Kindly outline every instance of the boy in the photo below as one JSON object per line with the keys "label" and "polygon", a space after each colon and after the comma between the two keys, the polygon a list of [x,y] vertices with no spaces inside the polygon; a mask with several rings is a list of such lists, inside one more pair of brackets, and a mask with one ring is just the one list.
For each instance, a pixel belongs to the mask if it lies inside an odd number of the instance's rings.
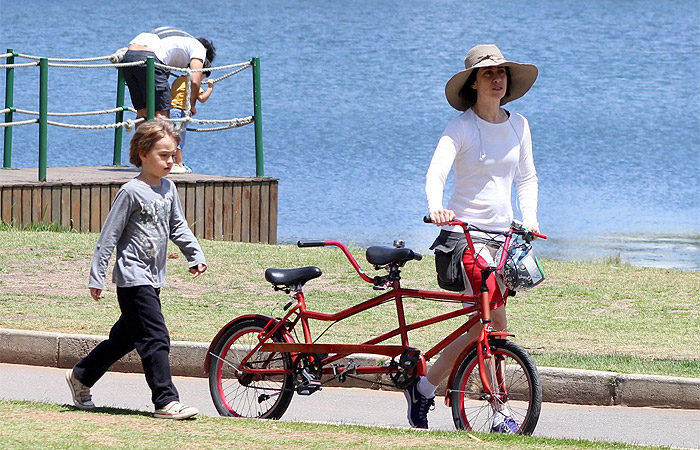
{"label": "boy", "polygon": [[146,380],[152,392],[152,400],[155,406],[154,418],[185,419],[197,414],[198,410],[180,403],[178,393],[172,381],[169,361],[170,339],[161,310],[159,292],[165,282],[168,239],[176,243],[189,262],[189,270],[194,279],[206,270],[205,257],[198,242],[187,225],[174,183],[166,178],[173,164],[173,158],[179,137],[172,124],[164,120],[156,119],[144,123],[136,130],[130,145],[130,162],[142,170],[138,176],[121,187],[115,198],[94,251],[89,282],[90,294],[96,301],[100,299],[105,283],[105,272],[115,245],[117,252],[112,279],[117,286],[117,294],[121,315],[112,328],[108,339],[100,344],[65,374],[75,403],[79,409],[90,409],[95,407],[89,390],[115,362],[135,348],[142,361]]}

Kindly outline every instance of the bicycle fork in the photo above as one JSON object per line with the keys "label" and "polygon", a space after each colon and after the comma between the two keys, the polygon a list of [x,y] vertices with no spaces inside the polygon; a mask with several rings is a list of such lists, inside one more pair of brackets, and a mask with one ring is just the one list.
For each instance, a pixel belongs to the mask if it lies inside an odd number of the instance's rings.
{"label": "bicycle fork", "polygon": [[490,266],[482,270],[481,285],[481,301],[480,303],[482,328],[477,343],[477,351],[480,377],[484,390],[483,399],[489,402],[494,412],[502,410],[507,399],[507,394],[504,381],[505,373],[504,375],[505,368],[502,363],[502,358],[495,355],[491,352],[490,341],[491,338],[502,339],[509,335],[507,332],[495,332],[491,324],[490,305],[490,294],[487,282],[488,278],[496,271],[494,267]]}

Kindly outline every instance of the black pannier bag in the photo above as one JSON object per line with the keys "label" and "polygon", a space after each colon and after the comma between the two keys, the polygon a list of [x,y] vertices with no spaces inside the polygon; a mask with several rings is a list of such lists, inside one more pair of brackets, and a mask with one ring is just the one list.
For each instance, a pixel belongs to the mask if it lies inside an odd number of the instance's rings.
{"label": "black pannier bag", "polygon": [[442,230],[429,249],[434,250],[438,284],[443,289],[450,291],[461,292],[465,290],[465,276],[462,259],[464,251],[467,247],[467,241],[464,233]]}

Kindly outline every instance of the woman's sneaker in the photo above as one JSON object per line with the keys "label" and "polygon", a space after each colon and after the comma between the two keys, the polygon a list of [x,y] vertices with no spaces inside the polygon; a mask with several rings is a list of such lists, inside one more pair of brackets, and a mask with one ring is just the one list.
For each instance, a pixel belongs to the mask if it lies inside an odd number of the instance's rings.
{"label": "woman's sneaker", "polygon": [[73,372],[70,368],[65,375],[66,380],[70,388],[74,405],[80,409],[90,409],[95,408],[95,405],[91,399],[90,387],[83,384],[73,376]]}
{"label": "woman's sneaker", "polygon": [[178,401],[173,401],[169,403],[169,404],[162,408],[155,410],[154,417],[162,419],[179,419],[177,420],[186,419],[192,417],[198,414],[199,411],[196,408],[184,405],[184,404]]}
{"label": "woman's sneaker", "polygon": [[420,428],[427,429],[428,425],[427,414],[435,405],[434,396],[432,398],[428,398],[421,394],[418,388],[418,383],[413,383],[410,387],[404,390],[405,395],[408,403],[408,411],[407,415],[410,425],[415,428]]}
{"label": "woman's sneaker", "polygon": [[501,412],[496,412],[494,415],[493,425],[492,426],[491,431],[497,433],[511,434],[515,434],[518,432],[519,426],[515,420],[509,415],[506,415]]}

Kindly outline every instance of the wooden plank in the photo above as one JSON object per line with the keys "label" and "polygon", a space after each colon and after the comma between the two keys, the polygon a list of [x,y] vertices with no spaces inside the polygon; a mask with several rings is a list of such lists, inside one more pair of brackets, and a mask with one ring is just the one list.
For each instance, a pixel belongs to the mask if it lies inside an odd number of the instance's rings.
{"label": "wooden plank", "polygon": [[82,232],[90,232],[90,185],[80,185],[80,226],[79,230]]}
{"label": "wooden plank", "polygon": [[100,232],[110,211],[111,204],[111,197],[112,185],[105,184],[101,186],[100,191]]}
{"label": "wooden plank", "polygon": [[251,198],[251,183],[247,182],[242,184],[241,205],[241,242],[251,242],[250,235],[250,220]]}
{"label": "wooden plank", "polygon": [[95,184],[90,186],[90,203],[89,232],[99,232],[101,225],[100,217],[101,211],[101,185]]}
{"label": "wooden plank", "polygon": [[61,226],[67,228],[72,227],[71,218],[71,187],[68,185],[62,185],[61,188]]}
{"label": "wooden plank", "polygon": [[203,183],[205,195],[204,194],[205,202],[205,216],[204,237],[207,239],[214,239],[214,214],[215,194],[214,183],[207,182]]}
{"label": "wooden plank", "polygon": [[186,210],[186,185],[182,183],[179,184],[181,185],[177,185],[177,189],[179,201],[183,212],[183,215]]}
{"label": "wooden plank", "polygon": [[5,189],[4,187],[0,185],[0,224],[4,222],[4,212],[5,204],[3,200],[4,191]]}
{"label": "wooden plank", "polygon": [[121,187],[121,185],[119,184],[112,184],[110,187],[110,202],[109,200],[110,209],[113,202],[117,194]]}
{"label": "wooden plank", "polygon": [[251,191],[250,214],[250,242],[254,242],[256,243],[260,242],[260,221],[261,217],[260,210],[261,184],[257,183],[251,183]]}
{"label": "wooden plank", "polygon": [[233,197],[233,187],[231,183],[224,183],[223,186],[222,211],[222,238],[225,240],[232,240],[233,228],[233,206],[232,201]]}
{"label": "wooden plank", "polygon": [[12,189],[11,212],[10,222],[18,226],[21,222],[21,199],[22,187],[15,187]]}
{"label": "wooden plank", "polygon": [[232,241],[241,242],[241,231],[242,225],[241,221],[242,213],[241,215],[242,201],[242,184],[237,182],[233,184],[232,207]]}
{"label": "wooden plank", "polygon": [[51,191],[51,208],[52,212],[51,217],[51,222],[55,224],[60,225],[61,221],[61,186],[52,186]]}
{"label": "wooden plank", "polygon": [[271,182],[270,191],[270,198],[269,225],[268,229],[269,234],[268,243],[273,244],[277,244],[277,234],[278,212],[278,182],[275,180]]}
{"label": "wooden plank", "polygon": [[21,194],[22,198],[21,203],[21,209],[20,213],[22,220],[22,224],[29,225],[32,221],[31,215],[32,209],[32,201],[31,197],[32,193],[32,188],[29,186],[23,186],[21,189]]}
{"label": "wooden plank", "polygon": [[195,201],[196,185],[193,183],[188,183],[186,186],[186,203],[185,216],[189,226],[192,232],[194,233],[195,211],[196,202]]}
{"label": "wooden plank", "polygon": [[269,214],[270,186],[270,182],[263,182],[260,186],[260,199],[259,228],[259,242],[264,243],[269,243]]}
{"label": "wooden plank", "polygon": [[12,193],[13,189],[10,187],[4,187],[2,194],[3,199],[2,202],[2,221],[10,225],[12,216]]}
{"label": "wooden plank", "polygon": [[205,204],[204,189],[204,185],[198,182],[195,187],[195,207],[194,205],[195,215],[194,232],[195,236],[201,238],[204,234]]}
{"label": "wooden plank", "polygon": [[213,239],[219,240],[223,239],[223,183],[215,182],[213,187],[214,189],[214,200],[213,235]]}
{"label": "wooden plank", "polygon": [[70,217],[72,224],[73,229],[80,231],[81,207],[81,191],[80,186],[76,185],[71,185],[71,206]]}
{"label": "wooden plank", "polygon": [[41,216],[41,222],[49,225],[51,218],[51,186],[41,186],[42,209]]}
{"label": "wooden plank", "polygon": [[40,187],[35,187],[32,190],[32,208],[31,221],[37,224],[41,222],[42,212],[42,195]]}

